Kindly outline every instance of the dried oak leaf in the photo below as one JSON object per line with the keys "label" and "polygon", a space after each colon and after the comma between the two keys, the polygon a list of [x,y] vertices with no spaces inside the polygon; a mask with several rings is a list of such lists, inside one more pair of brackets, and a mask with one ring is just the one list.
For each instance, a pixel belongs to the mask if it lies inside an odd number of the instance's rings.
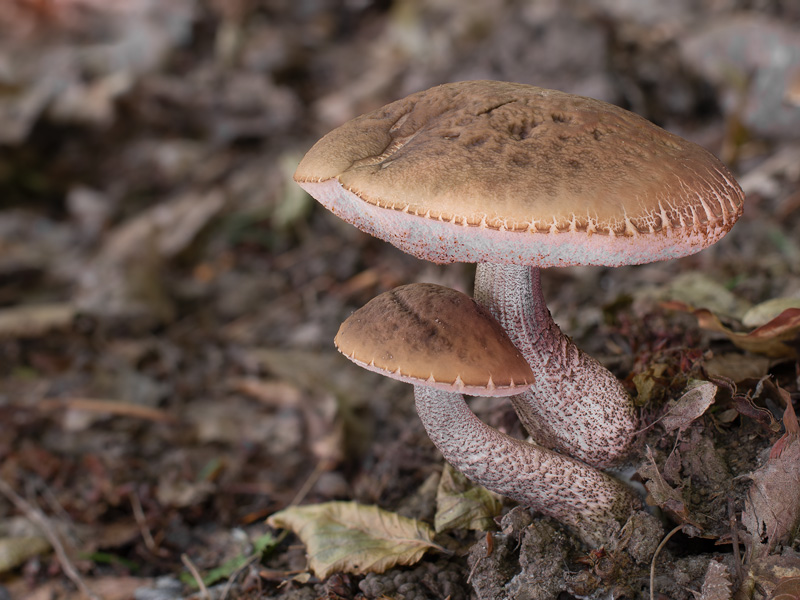
{"label": "dried oak leaf", "polygon": [[[745,505],[742,515],[742,523],[755,539],[760,541],[769,540],[769,549],[774,548],[777,544],[790,542],[800,527],[800,504],[797,500],[800,496],[800,435],[789,431],[796,423],[796,416],[794,422],[787,427],[787,432],[775,445],[781,444],[778,452],[774,447],[766,463],[760,468],[748,475],[752,482],[745,499]],[[789,400],[784,423],[792,422],[793,412]]]}
{"label": "dried oak leaf", "polygon": [[410,565],[418,562],[426,551],[431,548],[441,549],[433,540],[434,533],[431,527],[424,522],[403,517],[375,506],[358,504],[354,502],[330,502],[320,504],[287,508],[269,517],[267,523],[273,527],[291,529],[306,546],[309,568],[317,577],[324,579],[337,572],[345,572],[354,574],[381,573],[399,564]]}
{"label": "dried oak leaf", "polygon": [[446,463],[439,484],[436,500],[435,529],[437,533],[457,528],[484,531],[495,529],[494,517],[500,514],[502,508],[502,504],[499,498],[491,492],[480,486],[473,483],[465,476]]}

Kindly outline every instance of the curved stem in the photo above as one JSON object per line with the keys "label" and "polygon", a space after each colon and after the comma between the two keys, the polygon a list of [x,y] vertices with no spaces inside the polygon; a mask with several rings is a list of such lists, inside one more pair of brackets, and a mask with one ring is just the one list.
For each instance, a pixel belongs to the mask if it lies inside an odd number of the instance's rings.
{"label": "curved stem", "polygon": [[428,435],[449,463],[472,480],[493,491],[559,520],[571,528],[589,545],[600,546],[607,540],[610,533],[619,527],[617,523],[628,517],[638,501],[626,486],[612,477],[585,464],[542,447],[527,443],[504,434],[480,421],[469,408],[462,395],[415,385],[416,408]]}
{"label": "curved stem", "polygon": [[630,448],[637,425],[636,414],[632,400],[619,381],[595,359],[582,352],[558,327],[552,318],[542,295],[539,268],[515,265],[479,264],[475,284],[475,300],[490,309],[533,369],[535,383],[527,393],[512,397],[512,403],[524,426],[537,442],[599,467],[608,467],[623,458]]}

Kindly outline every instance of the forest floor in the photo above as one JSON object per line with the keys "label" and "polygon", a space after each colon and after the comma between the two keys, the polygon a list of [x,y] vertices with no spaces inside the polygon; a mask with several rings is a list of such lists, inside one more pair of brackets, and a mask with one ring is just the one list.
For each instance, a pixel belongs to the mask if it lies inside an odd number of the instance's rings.
{"label": "forest floor", "polygon": [[[655,559],[655,598],[770,598],[781,590],[800,598],[800,440],[789,409],[800,397],[800,10],[793,0],[640,0],[361,2],[262,0],[125,0],[110,7],[100,0],[15,1],[0,3],[0,599],[104,598],[459,599],[648,598],[655,547],[677,526]],[[563,330],[616,374],[635,397],[645,426],[634,459],[635,480],[646,483],[649,512],[639,512],[603,549],[583,547],[555,522],[489,499],[489,532],[458,527],[436,535],[436,548],[380,573],[337,572],[324,578],[309,572],[302,540],[265,524],[268,516],[288,507],[354,501],[432,524],[444,466],[414,412],[411,388],[357,368],[337,353],[331,342],[343,319],[379,293],[408,282],[434,282],[471,293],[474,266],[424,264],[338,220],[302,192],[290,177],[312,142],[342,122],[420,89],[460,79],[499,79],[554,88],[617,103],[711,150],[730,166],[747,195],[744,215],[725,239],[693,257],[658,264],[620,268],[581,267],[546,270],[542,277],[549,308]],[[515,436],[523,434],[509,403],[476,400],[472,407],[487,422]]]}

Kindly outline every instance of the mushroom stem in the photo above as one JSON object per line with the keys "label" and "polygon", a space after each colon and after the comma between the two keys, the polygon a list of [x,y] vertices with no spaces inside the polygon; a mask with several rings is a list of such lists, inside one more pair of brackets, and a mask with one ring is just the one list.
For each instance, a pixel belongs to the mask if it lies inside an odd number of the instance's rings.
{"label": "mushroom stem", "polygon": [[608,540],[609,534],[619,527],[618,523],[625,520],[639,503],[631,491],[621,482],[581,462],[542,447],[513,438],[485,424],[474,415],[460,394],[418,385],[415,389],[416,408],[429,437],[451,465],[472,480],[495,492],[552,517],[567,525],[588,545],[598,547]]}
{"label": "mushroom stem", "polygon": [[637,418],[632,399],[617,379],[595,359],[581,351],[559,328],[550,315],[542,293],[539,268],[516,265],[503,265],[480,263],[477,268],[475,287],[475,300],[490,309],[529,364],[534,374],[535,383],[529,391],[510,398],[521,421],[536,442],[579,459],[591,465],[604,468],[619,462],[630,449],[637,426]]}

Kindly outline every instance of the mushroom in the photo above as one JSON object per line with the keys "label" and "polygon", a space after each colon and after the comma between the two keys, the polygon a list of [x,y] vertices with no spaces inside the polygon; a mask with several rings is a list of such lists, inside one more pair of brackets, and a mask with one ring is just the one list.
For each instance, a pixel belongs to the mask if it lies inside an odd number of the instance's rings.
{"label": "mushroom", "polygon": [[577,348],[553,321],[542,296],[539,269],[554,266],[585,265],[621,266],[692,255],[723,237],[742,213],[743,194],[731,174],[712,154],[630,112],[601,101],[521,84],[489,81],[468,81],[446,84],[414,94],[347,122],[318,141],[298,165],[294,180],[337,216],[417,257],[438,263],[477,262],[475,298],[491,310],[534,370],[536,385],[511,400],[524,425],[537,442],[602,468],[617,463],[629,452],[638,425],[632,400],[615,376]]}
{"label": "mushroom", "polygon": [[354,313],[342,324],[335,339],[338,350],[360,366],[390,377],[414,384],[416,409],[430,438],[451,465],[484,487],[561,521],[590,546],[600,546],[639,503],[630,490],[618,480],[586,464],[548,449],[509,436],[483,423],[469,408],[462,395],[503,396],[516,393],[530,386],[533,379],[530,367],[490,312],[464,293],[433,284],[409,284],[381,294]]}

